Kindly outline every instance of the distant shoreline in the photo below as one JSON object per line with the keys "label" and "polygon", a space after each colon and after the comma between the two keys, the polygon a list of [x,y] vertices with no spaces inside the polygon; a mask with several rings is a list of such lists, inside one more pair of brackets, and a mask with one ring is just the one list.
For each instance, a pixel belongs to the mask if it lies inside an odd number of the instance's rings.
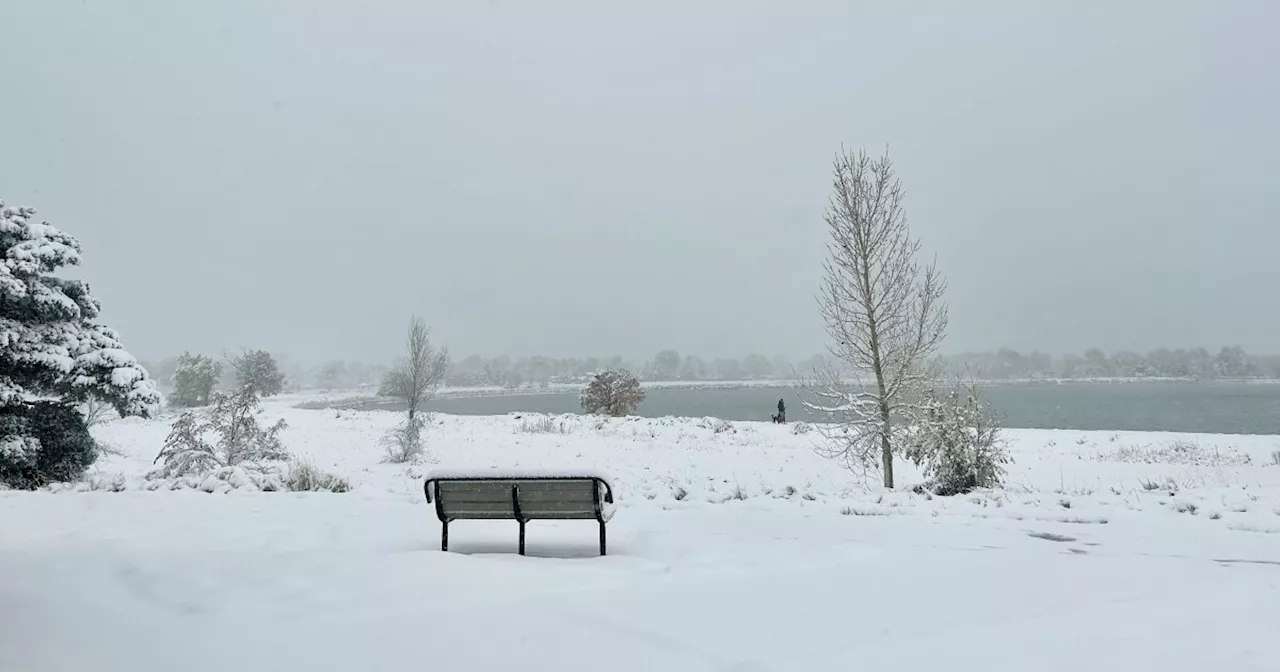
{"label": "distant shoreline", "polygon": [[[1209,379],[1160,377],[1127,378],[1123,377],[1100,377],[1096,378],[1046,378],[977,380],[981,386],[1099,385],[1162,384],[1280,385],[1280,379],[1222,378]],[[517,388],[505,388],[496,386],[440,388],[435,399],[460,399],[480,397],[531,397],[578,393],[585,387],[585,383],[551,383],[544,387],[524,386]],[[358,390],[337,390],[329,392],[305,390],[294,393],[307,399],[294,407],[302,409],[325,409],[335,407],[376,407],[396,401]],[[643,381],[642,388],[656,390],[727,390],[755,388],[760,389],[792,389],[803,386],[799,380],[748,380],[744,381]]]}
{"label": "distant shoreline", "polygon": [[[1133,384],[1151,383],[1184,384],[1280,384],[1280,379],[1230,378],[1201,379],[1190,377],[1098,377],[1094,378],[1035,378],[1013,379],[977,379],[977,383],[982,386],[1013,385]],[[531,396],[551,394],[563,394],[581,392],[586,383],[553,383],[543,387],[504,388],[500,387],[473,387],[441,388],[435,398],[461,398],[477,396]],[[790,389],[804,386],[801,380],[781,379],[773,380],[717,381],[641,381],[641,387],[647,389],[698,390],[760,388]],[[944,378],[938,382],[945,384],[951,379]]]}

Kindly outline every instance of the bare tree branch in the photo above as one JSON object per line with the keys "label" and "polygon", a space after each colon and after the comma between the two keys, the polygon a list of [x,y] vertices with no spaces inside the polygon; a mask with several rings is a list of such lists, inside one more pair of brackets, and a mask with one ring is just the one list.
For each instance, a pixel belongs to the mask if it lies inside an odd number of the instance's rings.
{"label": "bare tree branch", "polygon": [[417,460],[423,455],[422,434],[426,424],[422,412],[444,380],[447,373],[449,358],[447,348],[434,349],[430,340],[430,332],[424,320],[416,316],[411,319],[406,342],[407,350],[405,359],[388,374],[379,393],[400,398],[405,402],[407,415],[404,423],[391,431],[382,441],[387,453],[387,461],[400,463]]}
{"label": "bare tree branch", "polygon": [[407,356],[402,366],[408,415],[410,420],[414,419],[418,411],[423,409],[432,398],[444,379],[448,366],[448,351],[444,348],[437,350],[432,347],[430,340],[430,331],[424,320],[415,316],[411,320],[408,332],[407,345]]}
{"label": "bare tree branch", "polygon": [[109,420],[114,412],[114,410],[111,404],[93,395],[88,395],[80,405],[80,409],[85,421],[87,427],[93,427],[101,424]]}
{"label": "bare tree branch", "polygon": [[[904,209],[905,192],[887,155],[874,160],[863,151],[852,153],[842,148],[833,165],[833,187],[825,218],[830,236],[818,304],[829,338],[827,351],[857,378],[850,384],[835,367],[817,372],[815,380],[805,386],[815,400],[805,405],[831,416],[837,427],[826,430],[827,445],[818,451],[861,473],[880,471],[886,487],[893,487],[893,459],[914,406],[911,399],[933,379],[932,356],[945,336],[948,312],[943,297],[947,284],[932,262],[923,270],[915,258],[922,245],[911,236]],[[862,385],[860,374],[869,377]]]}

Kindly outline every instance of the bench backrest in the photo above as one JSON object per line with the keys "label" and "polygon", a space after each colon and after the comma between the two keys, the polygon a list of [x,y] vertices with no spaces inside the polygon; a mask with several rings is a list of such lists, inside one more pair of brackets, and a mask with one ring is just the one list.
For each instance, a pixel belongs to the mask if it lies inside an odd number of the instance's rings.
{"label": "bench backrest", "polygon": [[[437,512],[443,520],[464,519],[597,519],[600,514],[599,482],[594,479],[558,479],[448,479],[436,481]],[[428,491],[432,483],[427,483]]]}

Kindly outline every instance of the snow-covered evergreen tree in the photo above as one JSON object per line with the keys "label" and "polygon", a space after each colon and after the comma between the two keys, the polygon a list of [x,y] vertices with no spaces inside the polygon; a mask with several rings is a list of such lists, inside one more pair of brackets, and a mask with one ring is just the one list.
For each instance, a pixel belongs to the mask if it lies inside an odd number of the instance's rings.
{"label": "snow-covered evergreen tree", "polygon": [[101,306],[84,281],[59,278],[52,274],[61,267],[78,265],[81,261],[81,248],[78,240],[47,223],[35,221],[32,208],[7,208],[0,200],[0,409],[25,404],[38,397],[56,397],[64,401],[77,402],[94,397],[111,403],[121,415],[149,416],[158,406],[160,397],[145,369],[123,347],[116,332],[97,322]]}

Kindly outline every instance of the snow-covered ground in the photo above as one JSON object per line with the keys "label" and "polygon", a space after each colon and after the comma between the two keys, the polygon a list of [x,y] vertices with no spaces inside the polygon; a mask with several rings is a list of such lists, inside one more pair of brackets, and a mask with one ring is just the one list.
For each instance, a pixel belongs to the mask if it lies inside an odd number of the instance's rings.
{"label": "snow-covered ground", "polygon": [[[434,417],[428,437],[438,465],[383,465],[376,439],[396,420],[392,413],[293,409],[296,398],[268,402],[264,419],[286,418],[289,450],[351,480],[350,493],[206,493],[145,479],[169,428],[164,421],[122,420],[95,428],[96,436],[123,453],[100,461],[88,484],[58,492],[0,493],[0,670],[402,670],[409,666],[457,670],[542,669],[747,671],[876,669],[923,670],[1276,670],[1275,625],[1280,622],[1280,466],[1272,464],[1280,437],[1009,430],[1014,459],[1007,490],[947,499],[870,488],[812,452],[818,434],[789,426],[686,418],[603,420],[578,416]],[[527,558],[517,556],[515,523],[461,521],[451,526],[451,553],[439,552],[439,525],[421,493],[421,474],[433,467],[598,468],[614,475],[619,507],[609,526],[610,555],[597,558],[594,522],[530,523]],[[909,484],[919,477],[903,465],[899,479]]]}

